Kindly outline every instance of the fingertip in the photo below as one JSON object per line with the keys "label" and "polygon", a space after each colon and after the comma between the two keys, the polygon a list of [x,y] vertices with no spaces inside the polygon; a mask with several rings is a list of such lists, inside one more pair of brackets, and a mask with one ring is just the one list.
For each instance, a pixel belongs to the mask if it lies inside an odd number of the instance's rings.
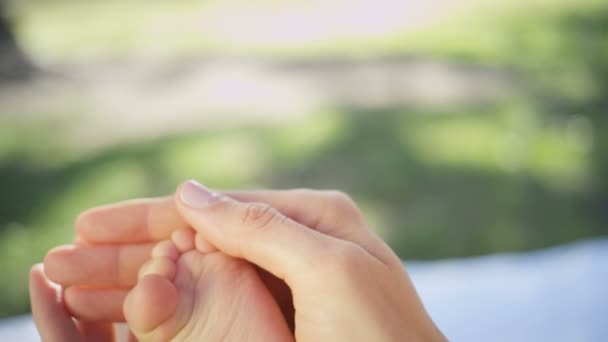
{"label": "fingertip", "polygon": [[[44,273],[44,267],[42,263],[37,263],[31,267],[30,271],[29,282],[30,288],[30,292],[36,291],[37,292],[48,286],[49,282]],[[32,293],[29,294],[32,296]]]}
{"label": "fingertip", "polygon": [[46,273],[46,269],[42,263],[37,263],[31,267],[30,272],[30,284],[36,285],[38,289],[47,289],[50,291],[55,292],[61,289],[60,286],[49,279]]}
{"label": "fingertip", "polygon": [[42,276],[44,271],[44,267],[43,263],[35,263],[30,269],[30,278],[34,277],[37,278],[41,277]]}
{"label": "fingertip", "polygon": [[42,268],[42,272],[44,277],[52,280],[58,283],[62,283],[62,276],[64,268],[66,261],[66,256],[74,249],[74,245],[68,245],[64,246],[59,246],[52,249],[45,255]]}
{"label": "fingertip", "polygon": [[92,229],[91,218],[91,214],[93,209],[90,209],[79,214],[76,219],[74,224],[75,228],[76,234],[79,237],[87,237]]}
{"label": "fingertip", "polygon": [[44,267],[42,263],[38,263],[33,265],[30,270],[29,283],[30,297],[34,296],[42,291],[48,291],[52,290],[50,283],[46,277],[44,273]]}

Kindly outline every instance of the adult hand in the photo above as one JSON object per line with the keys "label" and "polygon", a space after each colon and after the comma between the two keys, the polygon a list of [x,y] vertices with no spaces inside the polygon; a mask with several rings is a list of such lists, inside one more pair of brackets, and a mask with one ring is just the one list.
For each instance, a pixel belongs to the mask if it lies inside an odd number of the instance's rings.
{"label": "adult hand", "polygon": [[[65,303],[74,316],[95,321],[123,321],[122,305],[127,292],[136,282],[138,270],[147,258],[154,243],[169,237],[174,230],[191,226],[178,213],[172,198],[131,201],[90,210],[80,216],[77,223],[79,245],[56,249],[49,253],[45,261],[50,278],[66,286]],[[403,339],[419,331],[442,338],[424,311],[399,260],[385,244],[369,231],[359,211],[347,197],[339,193],[304,190],[284,191],[229,192],[220,203],[224,203],[228,197],[235,199],[241,208],[253,207],[258,209],[243,209],[247,212],[268,212],[279,217],[288,217],[289,227],[298,221],[301,225],[298,230],[311,230],[307,233],[296,232],[292,229],[286,229],[290,234],[276,236],[322,235],[319,241],[330,240],[336,249],[327,248],[325,253],[312,257],[319,262],[310,269],[318,269],[335,269],[334,276],[341,275],[352,283],[359,277],[368,277],[359,272],[345,272],[364,256],[378,273],[388,273],[384,285],[376,288],[372,287],[372,296],[362,295],[364,301],[373,302],[375,297],[382,297],[381,303],[391,302],[385,291],[387,286],[396,292],[401,300],[394,303],[407,303],[407,309],[395,310],[391,318],[379,323],[400,326],[399,337]],[[183,212],[194,214],[188,217],[205,237],[214,238],[220,248],[251,261],[255,255],[249,256],[245,255],[250,248],[239,250],[229,249],[244,240],[234,229],[225,232],[238,235],[233,243],[224,241],[227,235],[219,235],[201,225],[204,221],[196,218],[195,211],[202,215],[224,205],[213,205],[205,208],[191,209],[177,201]],[[295,318],[290,290],[285,283],[262,271],[262,277],[277,301],[282,307],[285,317],[293,322]],[[297,239],[281,245],[287,255],[300,249],[291,250],[293,244],[300,245]],[[252,223],[261,219],[257,218],[235,226],[247,231]],[[275,268],[268,269],[290,280]],[[298,334],[303,331],[301,323],[298,327]],[[252,261],[263,267],[269,265]],[[259,240],[253,247],[260,248]],[[266,203],[252,205],[247,202]],[[350,326],[345,332],[353,332]],[[401,315],[401,311],[406,311],[406,316]],[[263,214],[262,219],[271,214]]]}
{"label": "adult hand", "polygon": [[[65,288],[63,296],[68,311],[75,317],[87,321],[124,322],[123,303],[128,292],[136,283],[139,269],[149,258],[153,246],[160,241],[169,239],[175,231],[190,227],[177,210],[173,196],[159,198],[137,199],[90,209],[80,214],[76,222],[76,244],[56,247],[48,253],[45,259],[45,271],[49,278]],[[312,228],[327,231],[342,212],[342,196],[335,192],[298,189],[278,191],[268,190],[223,192],[228,196],[242,202],[266,203],[294,220]],[[289,323],[293,328],[293,305],[289,288],[279,279],[260,269],[260,275],[281,307]]]}
{"label": "adult hand", "polygon": [[[91,209],[82,213],[76,221],[76,244],[57,247],[48,252],[44,262],[46,273],[51,280],[64,287],[63,300],[68,312],[77,319],[94,322],[124,322],[123,303],[127,294],[137,282],[138,271],[149,258],[154,245],[161,241],[169,239],[173,232],[191,227],[178,213],[173,196],[166,197],[132,200]],[[297,203],[320,199],[317,193],[305,190],[291,190],[289,191],[261,191],[227,192],[228,195],[243,201],[253,201],[270,203],[296,219],[313,220],[314,214],[301,207]],[[281,307],[293,327],[293,308],[289,291],[285,285],[270,274],[258,269],[261,277]]]}
{"label": "adult hand", "polygon": [[324,207],[318,207],[314,216],[318,220],[309,226],[290,218],[268,204],[240,202],[228,196],[212,192],[195,181],[188,181],[181,185],[176,195],[176,205],[183,218],[213,246],[228,255],[246,260],[264,269],[285,282],[291,291],[295,310],[295,337],[299,341],[436,341],[445,339],[427,314],[408,276],[403,269],[400,261],[388,246],[371,232],[360,212],[351,200],[340,194],[333,195],[333,200]]}
{"label": "adult hand", "polygon": [[[52,283],[46,276],[42,265],[38,264],[31,268],[29,286],[32,315],[42,341],[46,342],[81,341],[114,341],[116,337],[119,337],[119,332],[114,330],[113,325],[108,323],[100,323],[96,322],[90,323],[75,321],[67,311],[63,303],[61,292],[61,288],[56,284]],[[122,335],[127,336],[126,329]]]}

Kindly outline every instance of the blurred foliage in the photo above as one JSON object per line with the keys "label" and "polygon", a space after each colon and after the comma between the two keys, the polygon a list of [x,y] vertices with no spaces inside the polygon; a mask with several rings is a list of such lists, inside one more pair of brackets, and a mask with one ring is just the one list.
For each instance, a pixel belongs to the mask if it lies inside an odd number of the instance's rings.
{"label": "blurred foliage", "polygon": [[[387,108],[368,111],[339,107],[301,121],[275,127],[256,126],[227,128],[120,145],[93,155],[83,155],[58,139],[66,122],[18,124],[0,116],[0,267],[5,272],[0,281],[0,316],[28,311],[26,281],[28,266],[41,259],[51,246],[71,241],[73,217],[88,207],[134,197],[167,194],[183,179],[194,177],[216,188],[259,187],[287,188],[292,187],[337,188],[350,193],[361,206],[378,232],[392,245],[402,258],[445,258],[506,251],[522,251],[608,233],[608,112],[608,8],[597,1],[561,1],[535,3],[517,1],[491,6],[476,6],[422,32],[410,33],[373,43],[371,51],[378,54],[417,54],[503,68],[515,77],[519,89],[513,96],[498,103],[433,111],[421,108]],[[141,2],[74,2],[69,1],[25,2],[18,12],[24,18],[19,31],[30,51],[53,52],[52,60],[104,50],[122,51],[147,42],[133,30],[132,36],[122,36],[120,26],[128,21],[156,20],[157,15],[188,10],[192,2],[146,2],[147,15],[134,15]],[[324,50],[315,44],[302,48],[319,57],[353,53],[348,44]],[[91,23],[84,14],[93,9],[102,21]],[[191,38],[181,46],[202,47]],[[167,48],[179,50],[179,42]],[[70,30],[81,23],[82,30]],[[271,46],[267,51],[282,51]]]}
{"label": "blurred foliage", "polygon": [[[287,2],[276,0],[184,0],[179,2],[163,0],[110,0],[102,1],[46,0],[13,0],[14,16],[19,19],[17,29],[22,42],[38,59],[56,62],[104,57],[146,56],[153,57],[216,55],[244,55],[282,57],[309,57],[352,56],[357,58],[401,54],[439,55],[476,63],[517,66],[566,65],[562,58],[551,58],[563,50],[565,40],[561,29],[556,29],[566,17],[589,13],[604,8],[604,0],[513,0],[508,2],[489,0],[461,0],[453,7],[447,7],[448,15],[441,17],[441,21],[419,26],[415,31],[408,25],[394,27],[389,34],[374,36],[363,33],[357,35],[341,34],[339,25],[328,26],[318,18],[342,20],[345,6],[360,6],[359,2],[340,0],[294,0]],[[266,22],[275,21],[282,16],[308,18],[311,22],[303,22],[296,33],[290,33],[290,27],[278,26],[286,32],[285,37],[295,39],[276,39],[277,31],[263,32],[263,37],[257,37],[259,27]],[[319,25],[334,32],[314,33]],[[526,56],[520,56],[518,51],[527,51]],[[388,8],[395,4],[388,0]],[[207,34],[207,29],[218,34]],[[279,20],[280,24],[290,24]],[[241,28],[232,30],[232,26]]]}

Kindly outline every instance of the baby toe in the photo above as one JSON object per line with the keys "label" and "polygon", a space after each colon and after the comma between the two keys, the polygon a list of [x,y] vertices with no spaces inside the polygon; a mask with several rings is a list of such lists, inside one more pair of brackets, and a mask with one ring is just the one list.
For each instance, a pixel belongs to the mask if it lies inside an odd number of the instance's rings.
{"label": "baby toe", "polygon": [[[123,308],[125,317],[130,329],[136,336],[139,340],[147,340],[151,334],[156,335],[161,334],[167,329],[159,329],[161,325],[173,317],[177,308],[178,300],[178,293],[174,284],[164,277],[154,274],[148,274],[141,279],[128,295],[125,300]],[[168,340],[168,338],[157,336],[152,340]]]}
{"label": "baby toe", "polygon": [[170,237],[172,241],[180,252],[184,253],[191,250],[195,248],[194,237],[195,239],[195,232],[190,228],[185,228],[174,231]]}
{"label": "baby toe", "polygon": [[142,266],[139,272],[138,277],[140,280],[146,276],[151,274],[158,275],[162,276],[170,280],[173,280],[176,274],[176,266],[175,261],[167,257],[154,257],[151,259]]}
{"label": "baby toe", "polygon": [[160,257],[168,258],[174,261],[178,259],[181,253],[176,246],[171,240],[165,240],[156,244],[151,253],[153,258]]}

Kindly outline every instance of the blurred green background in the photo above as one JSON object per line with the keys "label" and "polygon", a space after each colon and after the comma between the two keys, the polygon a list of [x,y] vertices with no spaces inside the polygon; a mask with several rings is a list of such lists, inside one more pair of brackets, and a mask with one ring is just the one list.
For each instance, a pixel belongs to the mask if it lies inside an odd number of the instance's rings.
{"label": "blurred green background", "polygon": [[404,259],[435,259],[535,249],[608,233],[608,6],[600,0],[483,1],[479,0],[429,1],[275,1],[269,0],[193,1],[152,1],[0,0],[4,20],[0,27],[0,268],[0,317],[28,312],[27,275],[30,265],[41,260],[50,247],[72,241],[74,217],[84,209],[109,202],[171,193],[180,181],[192,177],[214,188],[303,187],[340,189],[353,195],[377,230]]}

